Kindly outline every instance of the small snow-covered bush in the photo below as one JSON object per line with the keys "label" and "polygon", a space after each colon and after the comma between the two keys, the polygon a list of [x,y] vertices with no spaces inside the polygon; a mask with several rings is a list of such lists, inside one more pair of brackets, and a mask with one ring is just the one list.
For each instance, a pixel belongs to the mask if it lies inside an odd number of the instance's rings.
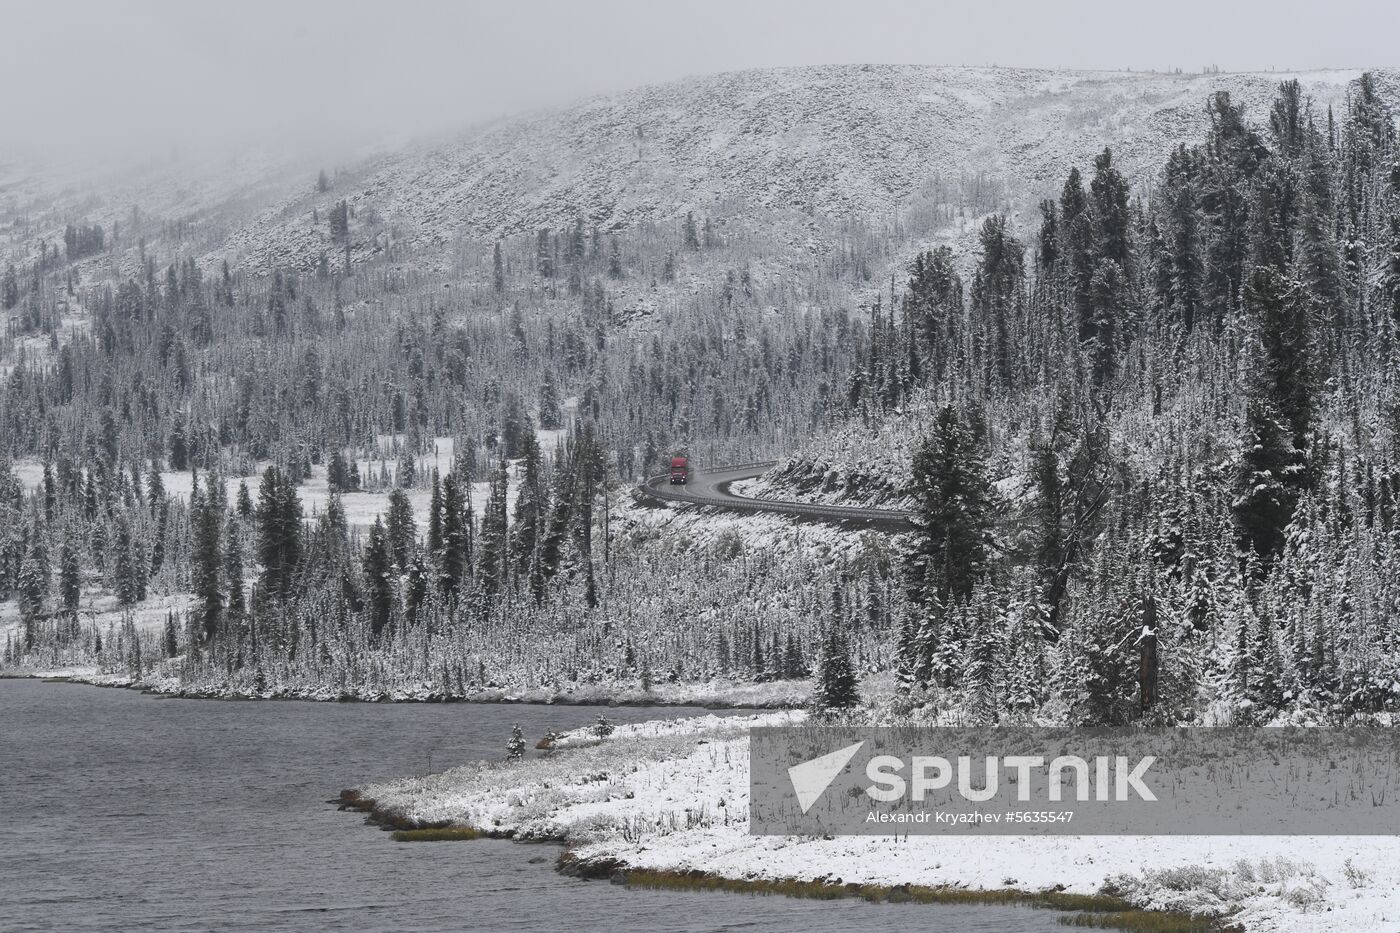
{"label": "small snow-covered bush", "polygon": [[1356,866],[1351,858],[1346,858],[1343,868],[1344,875],[1349,885],[1354,889],[1360,889],[1366,887],[1371,881],[1370,873]]}

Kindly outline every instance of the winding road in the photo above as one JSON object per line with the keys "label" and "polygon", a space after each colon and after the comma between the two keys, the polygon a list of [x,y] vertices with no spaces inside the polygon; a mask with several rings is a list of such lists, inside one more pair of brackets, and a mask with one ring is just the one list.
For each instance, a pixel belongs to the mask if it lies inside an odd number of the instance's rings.
{"label": "winding road", "polygon": [[735,482],[756,477],[775,466],[776,460],[701,470],[692,468],[688,484],[671,485],[667,473],[644,480],[637,490],[642,497],[663,502],[678,502],[746,512],[769,512],[829,522],[862,526],[886,532],[897,533],[911,530],[913,512],[751,498],[732,492],[730,487]]}

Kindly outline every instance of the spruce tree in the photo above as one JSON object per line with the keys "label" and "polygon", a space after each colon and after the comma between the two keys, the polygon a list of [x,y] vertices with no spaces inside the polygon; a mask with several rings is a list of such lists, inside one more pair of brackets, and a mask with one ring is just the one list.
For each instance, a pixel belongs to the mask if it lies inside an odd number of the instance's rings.
{"label": "spruce tree", "polygon": [[828,629],[820,656],[812,704],[815,711],[822,714],[830,714],[855,707],[859,702],[858,682],[851,663],[849,648],[841,631],[839,620],[833,622]]}
{"label": "spruce tree", "polygon": [[529,579],[535,568],[539,544],[548,507],[547,492],[542,475],[541,450],[532,434],[523,444],[519,489],[515,503],[511,532],[510,553],[514,577],[521,580]]}
{"label": "spruce tree", "polygon": [[1256,376],[1271,405],[1287,426],[1292,444],[1301,450],[1306,448],[1314,413],[1314,376],[1312,338],[1307,304],[1301,297],[1299,290],[1279,270],[1261,265],[1252,271],[1244,292],[1246,306],[1254,317],[1263,351]]}
{"label": "spruce tree", "polygon": [[510,544],[507,520],[507,469],[505,461],[501,461],[497,469],[491,473],[490,490],[483,512],[478,563],[478,581],[482,592],[488,596],[502,593],[507,589],[510,573]]}
{"label": "spruce tree", "polygon": [[21,565],[18,577],[18,600],[21,618],[26,625],[26,647],[33,647],[33,632],[38,620],[44,615],[45,603],[48,592],[48,579],[42,562],[32,548]]}
{"label": "spruce tree", "polygon": [[371,630],[375,639],[379,639],[390,622],[394,599],[393,560],[390,546],[382,521],[377,517],[370,530],[364,558],[363,569],[368,588]]}
{"label": "spruce tree", "polygon": [[1084,621],[1083,629],[1074,633],[1074,645],[1080,656],[1081,690],[1072,705],[1072,717],[1077,725],[1093,727],[1120,726],[1125,724],[1135,715],[1136,651],[1134,640],[1139,631],[1126,604],[1115,609],[1104,609],[1088,614]]}
{"label": "spruce tree", "polygon": [[1204,245],[1202,241],[1200,195],[1200,163],[1198,154],[1183,144],[1169,156],[1165,172],[1162,215],[1167,261],[1165,271],[1165,305],[1184,335],[1189,335],[1195,328],[1201,307],[1205,273]]}
{"label": "spruce tree", "polygon": [[513,761],[518,760],[523,758],[526,750],[526,744],[523,732],[519,724],[515,724],[512,728],[511,735],[506,747],[507,755],[507,759]]}
{"label": "spruce tree", "polygon": [[999,388],[1008,389],[1012,383],[1015,331],[1021,314],[1024,283],[1024,246],[1010,233],[1005,216],[994,214],[984,222],[979,232],[980,255],[972,294],[972,311],[983,323],[984,362],[988,373]]}
{"label": "spruce tree", "polygon": [[1241,545],[1257,557],[1262,568],[1266,569],[1283,548],[1285,529],[1291,519],[1298,500],[1298,478],[1303,468],[1299,451],[1294,447],[1289,428],[1267,397],[1256,395],[1247,404],[1245,434],[1236,473],[1235,496],[1232,506]]}
{"label": "spruce tree", "polygon": [[686,250],[695,251],[700,250],[700,243],[697,226],[693,212],[687,212],[683,220],[682,233],[683,246]]}
{"label": "spruce tree", "polygon": [[224,529],[224,559],[223,568],[227,591],[226,616],[232,626],[242,622],[247,610],[244,577],[244,555],[241,529],[236,518],[230,517]]}
{"label": "spruce tree", "polygon": [[295,485],[289,476],[276,466],[268,466],[261,483],[256,517],[258,534],[258,557],[262,567],[260,586],[263,592],[274,598],[282,598],[288,593],[301,556],[301,526],[302,512]]}
{"label": "spruce tree", "polygon": [[540,428],[546,430],[557,430],[563,427],[563,416],[552,374],[546,372],[545,377],[540,389],[538,407],[538,420]]}
{"label": "spruce tree", "polygon": [[443,501],[441,480],[437,468],[433,468],[432,477],[432,483],[429,510],[428,528],[426,545],[429,557],[435,561],[440,559],[443,546]]}
{"label": "spruce tree", "polygon": [[192,582],[200,631],[205,642],[211,642],[217,634],[224,604],[220,578],[223,567],[221,539],[221,517],[217,506],[209,500],[209,496],[197,490],[191,496],[191,550]]}
{"label": "spruce tree", "polygon": [[131,527],[126,517],[122,516],[117,520],[114,541],[115,562],[114,569],[114,587],[120,606],[129,606],[144,600],[146,568],[140,556],[137,542],[133,538]]}
{"label": "spruce tree", "polygon": [[81,574],[77,550],[70,540],[65,539],[60,552],[60,581],[59,592],[64,609],[71,612],[78,609],[81,593]]}
{"label": "spruce tree", "polygon": [[410,623],[418,621],[423,608],[428,599],[431,582],[431,574],[421,552],[415,549],[408,564],[404,595],[404,606],[405,616]]}
{"label": "spruce tree", "polygon": [[246,482],[240,480],[236,500],[236,508],[239,519],[247,521],[253,518],[255,510],[253,504]]}
{"label": "spruce tree", "polygon": [[[919,637],[929,641],[939,618],[955,602],[965,600],[986,570],[991,542],[992,492],[977,444],[951,405],[938,412],[933,431],[921,443],[913,458],[912,489],[916,513],[912,545],[905,557],[906,582],[911,606],[922,621]],[[934,645],[925,645],[919,665],[921,679],[927,676]]]}
{"label": "spruce tree", "polygon": [[416,524],[411,502],[402,488],[395,487],[389,494],[387,514],[385,520],[385,529],[395,565],[400,571],[407,570],[410,553],[416,541]]}
{"label": "spruce tree", "polygon": [[464,498],[461,488],[463,482],[455,471],[447,474],[442,483],[442,547],[439,565],[438,587],[445,597],[449,598],[457,594],[466,569],[470,530],[467,526],[468,520],[464,512]]}

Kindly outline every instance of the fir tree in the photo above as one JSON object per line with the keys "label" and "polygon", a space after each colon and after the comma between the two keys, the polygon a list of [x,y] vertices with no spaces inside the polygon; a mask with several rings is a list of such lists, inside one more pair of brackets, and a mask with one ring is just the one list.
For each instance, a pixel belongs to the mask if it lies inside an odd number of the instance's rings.
{"label": "fir tree", "polygon": [[507,521],[507,469],[505,461],[501,461],[497,469],[491,473],[490,490],[483,512],[478,563],[478,581],[482,592],[489,596],[505,592],[510,574],[510,540]]}
{"label": "fir tree", "polygon": [[615,280],[620,280],[623,276],[623,269],[622,258],[619,244],[616,237],[609,237],[608,276]]}
{"label": "fir tree", "polygon": [[914,456],[912,486],[917,511],[912,546],[905,557],[906,578],[911,606],[922,613],[918,637],[925,642],[918,667],[919,679],[928,677],[939,619],[954,602],[966,599],[986,569],[991,538],[991,490],[976,442],[950,405],[939,411],[932,434],[925,438]]}
{"label": "fir tree", "polygon": [[1252,271],[1244,293],[1246,305],[1255,318],[1263,351],[1256,376],[1273,409],[1287,426],[1292,444],[1301,450],[1305,448],[1313,416],[1313,376],[1311,331],[1307,306],[1298,299],[1298,293],[1278,270],[1262,265]]}
{"label": "fir tree", "polygon": [[191,496],[191,548],[192,580],[200,631],[205,641],[210,643],[217,634],[223,610],[223,597],[220,578],[223,567],[221,536],[221,516],[216,504],[210,501],[208,496],[196,490]]}
{"label": "fir tree", "polygon": [[984,324],[982,339],[987,373],[1000,388],[1009,388],[1012,382],[1014,330],[1020,317],[1024,283],[1023,245],[1009,231],[1006,218],[1001,215],[992,215],[983,224],[979,233],[980,256],[972,295],[972,310]]}
{"label": "fir tree", "polygon": [[516,579],[529,579],[534,572],[539,544],[548,507],[547,492],[542,475],[542,458],[538,443],[532,435],[526,438],[523,446],[519,490],[516,497],[511,533],[510,547],[512,571]]}
{"label": "fir tree", "polygon": [[18,600],[21,619],[25,627],[25,644],[27,649],[33,647],[35,639],[34,633],[39,619],[44,615],[45,603],[48,592],[48,580],[42,562],[31,549],[21,565],[18,577]]}
{"label": "fir tree", "polygon": [[697,252],[700,248],[700,243],[697,226],[693,212],[686,212],[682,227],[682,244],[684,249]]}
{"label": "fir tree", "polygon": [[393,555],[394,565],[402,571],[407,569],[412,548],[416,541],[416,524],[411,502],[403,489],[397,487],[390,491],[385,522],[386,535]]}
{"label": "fir tree", "polygon": [[120,606],[130,606],[145,599],[147,569],[139,548],[139,543],[133,537],[129,521],[123,516],[117,520],[114,542],[115,561],[114,570],[114,587]]}
{"label": "fir tree", "polygon": [[259,585],[264,593],[279,599],[288,592],[292,584],[294,573],[300,561],[302,512],[295,485],[287,474],[275,466],[268,466],[261,483],[256,517],[258,534],[258,558],[263,567]]}
{"label": "fir tree", "polygon": [[1302,469],[1301,458],[1291,439],[1291,433],[1268,398],[1256,397],[1248,402],[1243,446],[1238,465],[1233,509],[1241,544],[1258,558],[1265,569],[1283,547],[1285,529],[1292,517],[1298,498],[1296,478]]}
{"label": "fir tree", "polygon": [[77,551],[70,540],[65,539],[60,554],[60,579],[59,592],[64,609],[71,612],[78,609],[81,593],[81,574]]}
{"label": "fir tree", "polygon": [[236,500],[236,507],[237,515],[240,520],[247,521],[254,517],[254,507],[246,482],[240,480]]}
{"label": "fir tree", "polygon": [[380,639],[390,622],[394,600],[393,562],[390,545],[382,523],[378,517],[370,530],[363,568],[370,595],[370,621],[372,634],[376,639]]}
{"label": "fir tree", "polygon": [[435,560],[441,556],[443,545],[443,507],[442,486],[438,471],[435,467],[432,474],[432,483],[429,507],[427,540],[426,544],[429,557]]}
{"label": "fir tree", "polygon": [[471,532],[469,520],[465,514],[465,506],[461,480],[455,472],[450,472],[443,481],[442,510],[442,536],[443,542],[439,570],[438,587],[445,597],[456,595],[467,568],[470,548],[469,544]]}
{"label": "fir tree", "polygon": [[555,276],[554,254],[551,233],[546,229],[541,229],[537,231],[536,242],[536,269],[541,278],[550,279]]}
{"label": "fir tree", "polygon": [[538,422],[541,429],[548,430],[557,430],[563,427],[563,416],[556,388],[551,374],[546,372],[545,377],[540,389],[538,407]]}
{"label": "fir tree", "polygon": [[1077,724],[1085,726],[1117,726],[1125,724],[1133,717],[1136,681],[1134,640],[1139,630],[1133,623],[1126,606],[1120,606],[1118,610],[1090,613],[1086,618],[1083,631],[1076,634],[1075,642],[1081,656],[1081,691],[1072,708],[1072,714]]}
{"label": "fir tree", "polygon": [[515,724],[512,728],[511,735],[506,747],[507,755],[507,760],[513,761],[523,759],[526,748],[526,744],[523,732],[519,724]]}
{"label": "fir tree", "polygon": [[237,519],[231,517],[225,525],[224,534],[224,551],[223,572],[227,591],[226,616],[231,625],[241,624],[247,611],[244,576],[244,558],[242,533]]}
{"label": "fir tree", "polygon": [[828,629],[820,656],[812,705],[818,713],[828,714],[855,707],[859,702],[858,682],[851,664],[849,648],[838,624],[831,624]]}
{"label": "fir tree", "polygon": [[408,564],[404,595],[404,613],[409,622],[417,622],[429,595],[431,577],[429,569],[421,553],[415,549]]}
{"label": "fir tree", "polygon": [[177,629],[173,612],[168,612],[162,631],[162,643],[164,655],[167,659],[175,657],[179,654]]}

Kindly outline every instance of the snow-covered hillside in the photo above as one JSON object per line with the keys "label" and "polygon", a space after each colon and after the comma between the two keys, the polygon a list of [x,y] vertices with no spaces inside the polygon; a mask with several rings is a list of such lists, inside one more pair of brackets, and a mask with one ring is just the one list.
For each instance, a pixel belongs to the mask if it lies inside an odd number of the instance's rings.
{"label": "snow-covered hillside", "polygon": [[[227,239],[227,256],[251,266],[308,263],[331,246],[326,214],[341,197],[399,243],[435,247],[463,235],[487,238],[570,225],[578,216],[605,229],[674,218],[689,210],[739,217],[791,211],[820,219],[902,220],[917,209],[969,198],[973,185],[998,208],[1023,209],[1058,186],[1071,164],[1083,165],[1106,145],[1131,181],[1145,186],[1172,146],[1199,139],[1207,123],[1206,99],[1222,89],[1259,119],[1281,80],[1297,76],[1321,113],[1344,98],[1356,71],[1198,75],[865,65],[743,71],[652,86],[502,123],[449,144],[413,147],[360,168],[327,193],[311,191],[269,208]],[[1397,77],[1381,72],[1377,83],[1394,100]]]}
{"label": "snow-covered hillside", "polygon": [[[950,219],[993,210],[1023,211],[1056,188],[1071,164],[1084,165],[1107,144],[1130,182],[1145,188],[1172,146],[1199,138],[1207,122],[1206,99],[1223,89],[1259,120],[1279,82],[1297,76],[1320,115],[1343,100],[1358,71],[1236,73],[1211,75],[916,66],[846,65],[734,72],[655,85],[491,124],[454,137],[324,160],[335,183],[321,192],[314,183],[317,162],[305,156],[256,152],[237,158],[172,159],[100,178],[50,169],[37,175],[13,163],[0,172],[0,255],[31,260],[40,237],[57,243],[67,222],[119,224],[128,258],[118,265],[127,275],[138,270],[137,248],[230,262],[249,271],[311,266],[324,251],[334,255],[328,212],[343,197],[353,210],[351,257],[358,262],[393,246],[442,249],[463,236],[484,240],[570,225],[579,217],[605,230],[673,220],[691,210],[733,222],[753,221],[797,254],[821,248],[823,228],[855,219],[886,225],[913,239],[930,237]],[[1386,99],[1400,102],[1400,73],[1373,72]]]}

